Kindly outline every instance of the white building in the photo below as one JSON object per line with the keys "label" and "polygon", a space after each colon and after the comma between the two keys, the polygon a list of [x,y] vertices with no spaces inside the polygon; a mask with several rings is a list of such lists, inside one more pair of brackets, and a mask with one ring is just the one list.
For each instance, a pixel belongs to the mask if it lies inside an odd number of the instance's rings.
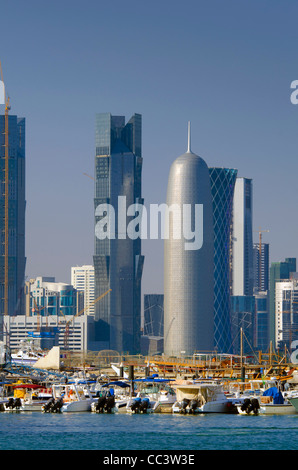
{"label": "white building", "polygon": [[249,296],[253,295],[253,284],[254,280],[253,263],[253,250],[252,227],[252,204],[253,200],[252,193],[252,179],[242,178],[237,178],[234,191],[233,210],[232,235],[232,296]]}
{"label": "white building", "polygon": [[[9,346],[11,350],[18,349],[21,342],[29,339],[33,339],[40,342],[41,349],[50,349],[53,345],[60,346],[62,350],[65,349],[73,351],[81,351],[94,350],[94,342],[92,342],[94,335],[94,317],[85,315],[66,317],[54,315],[46,317],[40,317],[39,324],[36,316],[32,316],[20,315],[14,316],[4,315],[4,330],[6,333],[4,337],[5,344]],[[55,338],[49,337],[43,333],[46,331],[55,331]],[[40,333],[37,332],[40,327]]]}
{"label": "white building", "polygon": [[286,345],[290,348],[293,341],[297,339],[298,325],[298,279],[293,278],[288,280],[276,281],[275,288],[275,329],[276,347],[281,346],[281,343]]}
{"label": "white building", "polygon": [[76,290],[84,292],[84,314],[89,315],[94,315],[95,311],[94,300],[94,267],[90,265],[82,265],[84,266],[71,267],[71,283]]}

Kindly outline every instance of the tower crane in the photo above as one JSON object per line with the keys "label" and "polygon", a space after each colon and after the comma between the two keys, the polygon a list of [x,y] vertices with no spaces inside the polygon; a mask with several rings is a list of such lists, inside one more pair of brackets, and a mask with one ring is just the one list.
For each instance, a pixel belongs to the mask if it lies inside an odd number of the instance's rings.
{"label": "tower crane", "polygon": [[[5,178],[5,191],[4,198],[5,202],[4,231],[4,315],[8,315],[8,251],[8,237],[9,233],[8,228],[9,227],[8,222],[9,212],[8,207],[9,187],[8,189],[9,181],[9,112],[11,108],[10,105],[10,101],[9,97],[6,97],[5,88],[4,89],[5,111],[5,129],[4,133],[5,139],[4,138],[5,156],[5,168],[4,172]],[[1,62],[0,60],[0,67],[1,79],[4,84]]]}

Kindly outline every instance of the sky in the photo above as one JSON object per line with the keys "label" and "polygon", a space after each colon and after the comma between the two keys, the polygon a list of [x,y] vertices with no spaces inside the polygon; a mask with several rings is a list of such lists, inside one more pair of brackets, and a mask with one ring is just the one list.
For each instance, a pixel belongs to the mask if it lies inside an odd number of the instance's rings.
{"label": "sky", "polygon": [[[11,113],[26,118],[26,277],[55,276],[57,282],[70,282],[70,266],[93,264],[94,244],[94,193],[95,113],[105,112],[126,116],[127,120],[135,113],[142,113],[143,195],[146,205],[165,202],[169,170],[173,161],[187,150],[187,123],[191,120],[192,138],[192,151],[202,157],[209,167],[237,168],[239,176],[253,179],[253,209],[254,241],[258,240],[259,227],[270,232],[263,233],[263,241],[270,244],[270,262],[298,256],[297,180],[298,170],[298,106],[291,103],[291,82],[298,79],[298,2],[294,0],[183,0],[150,0],[103,1],[99,0],[53,0],[45,2],[34,0],[1,0],[0,57],[7,92],[10,97]],[[142,293],[163,293],[163,240],[145,240],[142,245],[145,258]]]}

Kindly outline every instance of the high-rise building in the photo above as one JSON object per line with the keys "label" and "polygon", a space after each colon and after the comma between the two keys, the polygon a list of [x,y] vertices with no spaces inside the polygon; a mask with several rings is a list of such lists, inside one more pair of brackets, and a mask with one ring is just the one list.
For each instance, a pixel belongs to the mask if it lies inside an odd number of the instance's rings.
{"label": "high-rise building", "polygon": [[290,351],[292,347],[292,343],[298,339],[298,278],[293,278],[282,281],[276,281],[275,288],[275,348],[284,348],[285,345]]}
{"label": "high-rise building", "polygon": [[[95,319],[98,325],[98,334],[97,338],[103,348],[108,348],[119,352],[138,353],[140,349],[141,307],[141,281],[144,258],[141,253],[141,237],[133,239],[127,235],[125,227],[119,220],[125,218],[127,222],[131,220],[130,216],[126,217],[128,207],[134,204],[143,204],[141,189],[142,158],[141,143],[142,126],[140,114],[136,114],[125,124],[125,116],[114,116],[109,113],[96,114],[95,193],[94,201],[95,217],[95,249],[94,258],[95,286],[95,299],[110,289],[110,293],[96,303],[95,310]],[[100,210],[105,207],[110,209],[109,217],[115,215],[113,223],[114,234],[108,228],[105,237],[98,235],[98,224],[103,224],[108,211]]]}
{"label": "high-rise building", "polygon": [[[209,170],[204,160],[190,150],[190,132],[189,130],[188,148],[187,152],[176,159],[171,166],[168,183],[167,194],[167,207],[173,209],[169,224],[168,238],[164,239],[164,351],[166,355],[171,356],[191,355],[196,351],[205,352],[214,350],[214,342],[214,238],[212,200]],[[181,230],[181,224],[185,229],[185,224],[190,225],[193,232],[186,237],[187,232]],[[202,211],[203,217],[199,217]]]}
{"label": "high-rise building", "polygon": [[270,279],[269,306],[270,310],[269,315],[269,342],[270,340],[274,345],[276,341],[276,316],[275,289],[276,281],[285,280],[290,279],[292,273],[296,273],[296,258],[287,258],[282,262],[275,262],[271,263],[270,270]]}
{"label": "high-rise building", "polygon": [[[1,242],[0,273],[0,313],[9,315],[24,314],[25,305],[24,298],[25,264],[26,264],[25,251],[25,138],[25,118],[20,118],[15,115],[8,116],[8,128],[6,133],[5,126],[5,116],[0,115],[0,179],[1,183],[0,200],[0,232]],[[8,182],[8,258],[8,274],[7,285],[5,282],[5,171],[5,136],[8,136]],[[5,296],[5,283],[7,286],[8,297]],[[7,298],[7,311],[5,311],[5,303],[4,298]]]}
{"label": "high-rise building", "polygon": [[254,291],[261,292],[268,291],[269,289],[269,243],[253,243],[253,256],[254,278]]}
{"label": "high-rise building", "polygon": [[71,283],[76,290],[84,293],[84,315],[94,315],[95,307],[94,300],[94,267],[91,265],[85,265],[81,266],[71,267]]}
{"label": "high-rise building", "polygon": [[237,173],[237,169],[217,168],[209,168],[210,176],[213,207],[214,239],[214,335],[215,347],[218,352],[227,353],[232,352],[231,323],[230,310],[231,312],[230,287],[230,252],[231,230],[233,202],[234,189]]}
{"label": "high-rise building", "polygon": [[252,180],[246,178],[238,177],[235,184],[233,208],[232,261],[232,290],[233,296],[249,296],[253,295],[253,248],[252,225],[253,203]]}

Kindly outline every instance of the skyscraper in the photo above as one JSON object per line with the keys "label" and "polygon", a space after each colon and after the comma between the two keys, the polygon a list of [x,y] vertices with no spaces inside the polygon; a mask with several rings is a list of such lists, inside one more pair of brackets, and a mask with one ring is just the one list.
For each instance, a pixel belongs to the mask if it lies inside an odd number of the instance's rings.
{"label": "skyscraper", "polygon": [[275,291],[276,283],[277,281],[286,280],[290,279],[292,273],[296,273],[296,258],[287,258],[282,262],[275,262],[271,263],[270,270],[270,291],[269,306],[270,310],[269,315],[269,341],[272,341],[273,345],[276,341],[276,310]]}
{"label": "skyscraper", "polygon": [[[138,353],[140,349],[141,292],[141,281],[144,258],[141,253],[141,238],[132,239],[124,232],[118,221],[126,217],[128,207],[133,204],[143,204],[141,192],[142,155],[141,148],[141,114],[136,114],[125,124],[125,116],[114,116],[109,113],[96,114],[95,191],[94,203],[95,215],[95,248],[94,261],[95,283],[95,299],[108,290],[113,289],[110,293],[96,303],[95,318],[98,323],[98,338],[103,348],[109,348],[119,352]],[[98,208],[107,205],[113,208],[115,215],[114,236],[110,236],[100,239],[96,233],[98,223],[102,222],[103,214],[99,214]],[[118,206],[120,195],[123,206]],[[127,215],[127,221],[132,220]]]}
{"label": "skyscraper", "polygon": [[261,292],[268,291],[269,289],[269,243],[253,243],[253,255],[254,277],[254,290]]}
{"label": "skyscraper", "polygon": [[251,296],[253,293],[253,251],[252,228],[252,180],[240,177],[236,180],[233,205],[233,225],[232,264],[233,268],[232,279],[232,291],[234,296]]}
{"label": "skyscraper", "polygon": [[5,311],[4,293],[5,289],[5,226],[5,120],[5,116],[0,115],[0,179],[1,183],[0,200],[0,210],[1,230],[0,234],[1,240],[0,275],[0,307],[1,313],[12,315],[23,314],[25,309],[24,298],[25,264],[26,264],[25,251],[25,118],[19,118],[15,115],[8,116],[8,182],[8,280],[7,311]]}
{"label": "skyscraper", "polygon": [[[214,242],[212,201],[209,171],[205,161],[190,150],[190,132],[189,130],[188,151],[174,161],[170,170],[167,192],[167,208],[176,209],[177,213],[170,218],[169,229],[169,237],[164,240],[164,345],[165,354],[179,356],[183,354],[190,355],[197,351],[205,352],[213,350],[214,344],[214,315],[213,311],[214,297]],[[183,223],[192,221],[191,228],[197,236],[196,227],[202,233],[201,243],[190,246],[186,244],[185,232],[179,234],[179,219],[175,218],[180,213],[183,217]],[[203,220],[199,218],[196,209],[203,208]],[[191,217],[187,217],[184,208],[191,208]]]}
{"label": "skyscraper", "polygon": [[231,352],[232,339],[231,336],[231,323],[230,312],[231,308],[230,293],[230,247],[232,214],[234,189],[237,173],[237,169],[217,168],[209,168],[210,176],[213,207],[214,239],[214,336],[215,346],[218,352],[227,353]]}

